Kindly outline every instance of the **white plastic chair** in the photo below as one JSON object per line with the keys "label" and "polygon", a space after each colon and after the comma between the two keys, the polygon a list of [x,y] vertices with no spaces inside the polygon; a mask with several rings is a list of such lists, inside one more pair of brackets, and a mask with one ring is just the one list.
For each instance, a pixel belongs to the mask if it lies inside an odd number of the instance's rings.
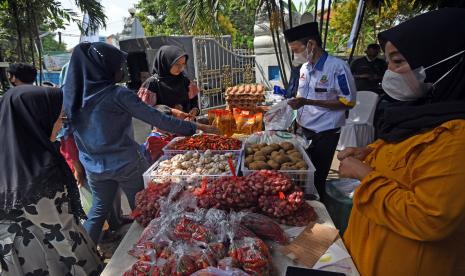
{"label": "white plastic chair", "polygon": [[373,142],[374,138],[374,130],[373,123],[375,111],[379,96],[375,93],[370,91],[357,91],[357,99],[355,107],[349,111],[349,116],[346,120],[346,125],[341,129],[341,133],[337,149],[342,150],[347,147],[363,147]]}

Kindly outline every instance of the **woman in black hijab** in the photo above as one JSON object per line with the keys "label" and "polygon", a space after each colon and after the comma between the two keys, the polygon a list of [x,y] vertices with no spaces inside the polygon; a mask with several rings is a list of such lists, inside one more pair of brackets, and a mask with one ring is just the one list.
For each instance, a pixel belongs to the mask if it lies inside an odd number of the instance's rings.
{"label": "woman in black hijab", "polygon": [[141,99],[150,106],[161,105],[165,105],[171,108],[174,116],[187,116],[180,113],[176,111],[178,110],[193,116],[199,115],[198,102],[198,97],[195,91],[197,88],[183,73],[187,63],[188,57],[187,53],[177,46],[165,45],[160,48],[156,55],[153,68],[153,75],[145,81],[139,90],[138,94]]}
{"label": "woman in black hijab", "polygon": [[93,202],[84,226],[95,243],[99,242],[102,229],[105,220],[108,216],[118,188],[122,189],[127,196],[130,207],[134,210],[136,193],[143,189],[143,174],[147,168],[147,164],[141,153],[139,144],[133,139],[132,118],[137,118],[162,130],[186,136],[195,134],[197,130],[214,133],[219,131],[214,127],[181,120],[163,114],[157,110],[148,106],[141,101],[134,92],[124,87],[117,85],[122,79],[122,68],[126,59],[126,54],[115,47],[105,43],[81,43],[74,48],[69,67],[65,84],[63,88],[64,98],[64,110],[69,120],[79,152],[79,158],[86,172],[87,182],[92,192]]}
{"label": "woman in black hijab", "polygon": [[2,128],[0,135],[0,203],[0,259],[2,275],[97,275],[101,270],[102,266],[92,241],[78,220],[84,217],[75,180],[69,168],[59,152],[55,148],[50,139],[56,135],[61,123],[60,115],[62,108],[63,97],[59,89],[25,85],[8,90],[0,102],[0,124]]}
{"label": "woman in black hijab", "polygon": [[465,9],[446,8],[421,15],[379,34],[379,39],[384,49],[388,65],[382,84],[386,94],[397,100],[385,108],[378,140],[367,148],[350,148],[339,153],[338,157],[341,161],[340,176],[361,179],[361,184],[354,192],[352,212],[344,240],[361,275],[465,275],[465,171],[463,167],[465,157]]}

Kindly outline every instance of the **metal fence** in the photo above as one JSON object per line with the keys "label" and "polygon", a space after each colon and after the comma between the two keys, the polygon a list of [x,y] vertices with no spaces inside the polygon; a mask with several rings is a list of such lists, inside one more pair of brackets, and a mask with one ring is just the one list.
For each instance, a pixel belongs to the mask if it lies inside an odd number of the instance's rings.
{"label": "metal fence", "polygon": [[224,94],[225,90],[229,87],[244,83],[255,83],[255,56],[252,49],[234,49],[230,41],[223,38],[199,37],[193,39],[196,81],[200,89],[199,100],[200,108],[203,114],[210,109],[222,107],[226,105]]}

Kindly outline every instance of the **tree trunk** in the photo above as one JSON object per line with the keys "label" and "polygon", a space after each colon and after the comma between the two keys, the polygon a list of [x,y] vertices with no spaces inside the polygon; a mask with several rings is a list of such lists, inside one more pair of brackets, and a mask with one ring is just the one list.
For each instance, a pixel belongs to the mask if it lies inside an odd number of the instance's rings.
{"label": "tree trunk", "polygon": [[32,10],[31,3],[30,1],[27,1],[27,11],[28,17],[29,33],[30,47],[32,62],[33,66],[36,67],[35,56],[34,37],[32,26],[33,26],[32,21],[33,14]]}
{"label": "tree trunk", "polygon": [[25,61],[25,55],[23,41],[23,35],[21,30],[21,26],[19,16],[18,7],[16,1],[12,0],[8,0],[8,4],[10,8],[10,15],[14,18],[16,27],[16,30],[18,38],[17,46],[19,51],[18,52],[20,61]]}
{"label": "tree trunk", "polygon": [[42,85],[43,79],[43,74],[42,51],[42,45],[39,30],[39,25],[38,27],[36,16],[34,10],[34,2],[30,1],[32,2],[31,5],[32,6],[31,13],[32,18],[33,22],[33,28],[35,32],[37,42],[38,54],[39,74],[40,72],[39,79],[39,85]]}

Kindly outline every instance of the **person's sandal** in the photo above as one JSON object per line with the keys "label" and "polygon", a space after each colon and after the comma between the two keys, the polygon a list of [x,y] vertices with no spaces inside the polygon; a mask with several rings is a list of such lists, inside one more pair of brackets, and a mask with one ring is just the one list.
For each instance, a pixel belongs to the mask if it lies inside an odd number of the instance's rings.
{"label": "person's sandal", "polygon": [[117,241],[121,239],[121,235],[117,234],[116,231],[105,230],[103,233],[103,235],[100,241],[100,243],[111,243]]}

